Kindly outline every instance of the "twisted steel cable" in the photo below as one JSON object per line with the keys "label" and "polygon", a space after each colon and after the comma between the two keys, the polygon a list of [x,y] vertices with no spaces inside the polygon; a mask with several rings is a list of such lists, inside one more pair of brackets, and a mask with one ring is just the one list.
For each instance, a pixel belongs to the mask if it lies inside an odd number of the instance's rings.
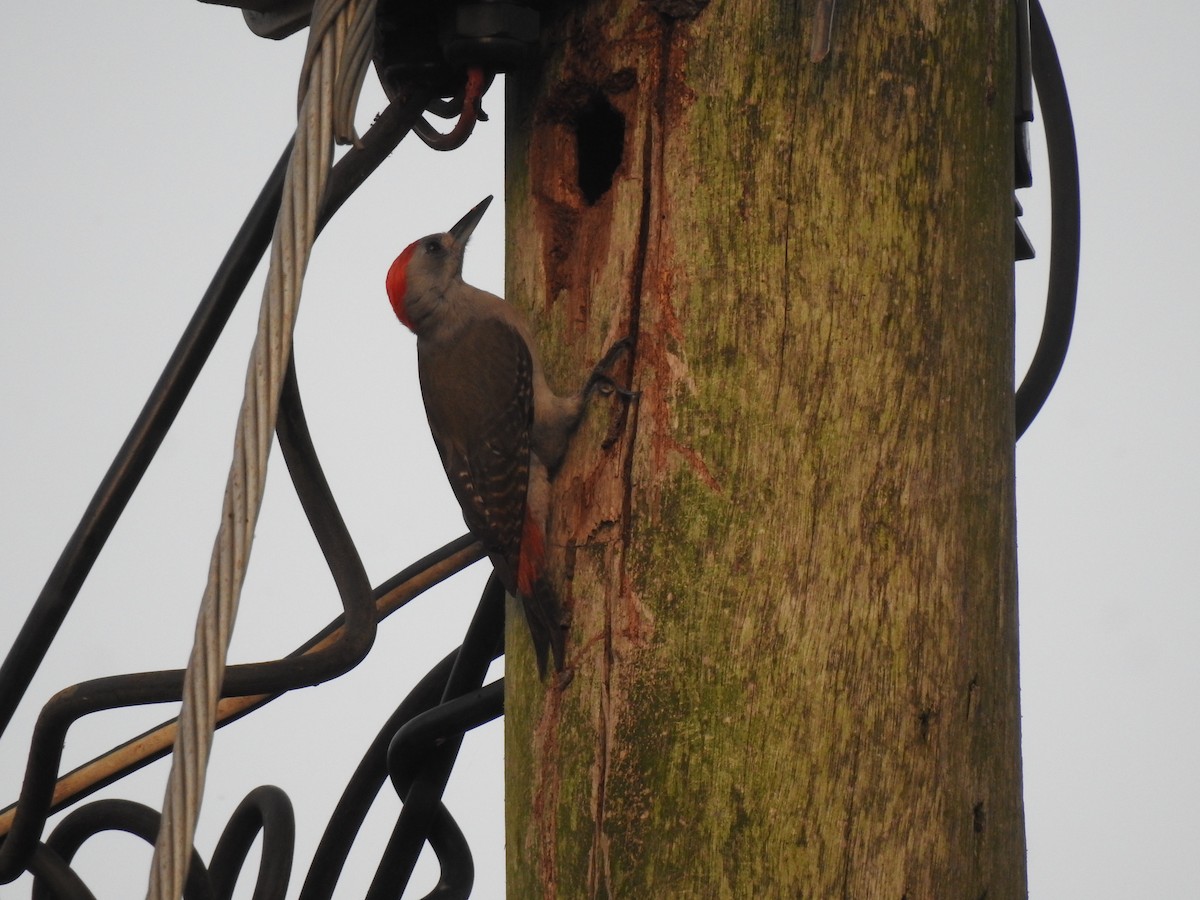
{"label": "twisted steel cable", "polygon": [[[273,236],[270,263],[256,339],[249,364],[243,404],[238,417],[234,449],[208,581],[197,622],[195,641],[184,679],[180,723],[149,881],[148,900],[176,900],[181,896],[190,860],[227,652],[261,502],[268,459],[303,276],[315,237],[317,216],[331,165],[335,86],[342,73],[344,98],[355,100],[359,90],[344,88],[346,78],[365,76],[362,47],[346,49],[348,32],[358,41],[371,41],[371,29],[361,27],[362,18],[373,19],[374,0],[317,0],[302,75],[296,140],[285,178],[282,205]],[[339,115],[342,124],[352,119],[352,112]],[[341,67],[343,57],[350,61],[347,70]]]}

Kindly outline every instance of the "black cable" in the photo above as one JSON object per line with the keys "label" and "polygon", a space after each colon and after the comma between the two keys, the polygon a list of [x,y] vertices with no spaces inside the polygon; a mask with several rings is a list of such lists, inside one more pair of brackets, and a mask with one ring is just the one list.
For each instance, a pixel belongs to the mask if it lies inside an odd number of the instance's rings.
{"label": "black cable", "polygon": [[414,774],[426,760],[426,754],[438,748],[443,741],[466,732],[494,720],[503,714],[504,678],[447,701],[415,717],[398,729],[389,748],[389,772],[398,793],[405,789],[405,784],[413,779]]}
{"label": "black cable", "polygon": [[284,900],[291,873],[295,842],[295,821],[291,801],[283,790],[273,785],[263,785],[252,790],[237,807],[216,845],[208,869],[215,900],[230,900],[249,851],[260,832],[263,838],[258,876],[252,900]]}
{"label": "black cable", "polygon": [[[405,751],[411,747],[393,738],[387,751],[387,763],[390,776],[404,804],[371,885],[366,895],[367,900],[389,900],[397,894],[397,887],[408,884],[422,848],[429,837],[429,824],[433,821],[462,743],[462,730],[442,737],[434,752],[426,752],[420,760],[407,759]],[[494,572],[486,586],[447,683],[439,710],[458,698],[479,688],[502,637],[505,609],[505,590]],[[448,868],[443,864],[443,879]]]}
{"label": "black cable", "polygon": [[[457,650],[441,660],[417,683],[384,724],[366,751],[348,783],[331,816],[312,860],[298,900],[329,900],[332,896],[358,833],[377,794],[388,778],[386,752],[394,734],[404,723],[438,704],[458,654]],[[443,807],[440,818],[449,818]]]}
{"label": "black cable", "polygon": [[34,892],[42,891],[42,897],[48,890],[53,900],[96,900],[95,896],[69,865],[56,853],[44,844],[39,844],[32,855],[28,871],[34,876]]}
{"label": "black cable", "polygon": [[1051,33],[1039,0],[1030,0],[1030,28],[1033,76],[1044,124],[1049,168],[1051,203],[1051,244],[1047,299],[1041,336],[1032,361],[1015,394],[1015,432],[1017,440],[1023,435],[1046,401],[1061,371],[1069,345],[1075,311],[1078,283],[1080,244],[1080,191],[1077,151],[1072,117],[1064,78]]}
{"label": "black cable", "polygon": [[[47,839],[46,846],[68,865],[81,846],[90,838],[103,831],[122,831],[138,837],[153,847],[160,827],[161,815],[159,811],[137,802],[120,799],[106,799],[92,802],[73,811],[62,820]],[[193,848],[183,896],[187,900],[216,900],[206,868]],[[35,878],[31,900],[55,900],[62,895],[50,885]]]}

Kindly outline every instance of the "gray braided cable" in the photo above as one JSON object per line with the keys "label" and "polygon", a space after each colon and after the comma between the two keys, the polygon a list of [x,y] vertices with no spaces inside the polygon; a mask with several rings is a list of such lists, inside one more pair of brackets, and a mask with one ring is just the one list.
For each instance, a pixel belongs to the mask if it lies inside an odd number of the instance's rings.
{"label": "gray braided cable", "polygon": [[370,56],[371,28],[364,25],[373,19],[375,0],[316,0],[301,79],[297,137],[284,182],[282,203],[273,236],[269,270],[235,435],[234,451],[206,588],[198,616],[195,638],[185,677],[178,732],[148,886],[148,900],[179,900],[185,883],[203,792],[225,662],[261,502],[283,376],[291,350],[293,328],[304,274],[315,237],[317,213],[331,166],[333,136],[354,141],[353,108],[338,108],[338,103],[355,105]]}

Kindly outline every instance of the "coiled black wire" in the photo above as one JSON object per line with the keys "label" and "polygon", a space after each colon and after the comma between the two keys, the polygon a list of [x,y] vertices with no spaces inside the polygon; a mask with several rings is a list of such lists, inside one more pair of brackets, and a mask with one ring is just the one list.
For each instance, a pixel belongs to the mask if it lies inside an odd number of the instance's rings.
{"label": "coiled black wire", "polygon": [[1062,369],[1070,341],[1076,305],[1079,269],[1081,212],[1077,149],[1067,90],[1054,42],[1040,2],[1030,0],[1030,27],[1032,72],[1043,119],[1050,179],[1051,223],[1050,267],[1043,327],[1033,359],[1016,392],[1015,432],[1017,440],[1024,434],[1045,403]]}
{"label": "coiled black wire", "polygon": [[439,859],[441,875],[429,898],[469,897],[474,872],[470,851],[460,830],[440,800],[464,731],[502,714],[503,679],[478,690],[489,664],[502,653],[504,602],[503,590],[494,576],[489,581],[462,647],[439,662],[414,688],[380,730],[350,780],[329,821],[300,894],[300,900],[327,900],[331,897],[357,835],[378,792],[390,777],[404,805],[380,862],[367,897],[401,897],[423,843],[428,842]]}

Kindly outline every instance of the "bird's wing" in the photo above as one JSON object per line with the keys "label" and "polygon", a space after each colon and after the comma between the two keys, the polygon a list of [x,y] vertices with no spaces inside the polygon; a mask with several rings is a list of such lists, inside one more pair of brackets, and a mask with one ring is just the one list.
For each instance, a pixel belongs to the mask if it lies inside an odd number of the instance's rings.
{"label": "bird's wing", "polygon": [[469,324],[440,352],[419,354],[419,370],[426,410],[445,469],[469,529],[482,541],[507,589],[515,594],[529,475],[530,435],[533,419],[532,360],[524,339],[509,325],[496,319]]}

